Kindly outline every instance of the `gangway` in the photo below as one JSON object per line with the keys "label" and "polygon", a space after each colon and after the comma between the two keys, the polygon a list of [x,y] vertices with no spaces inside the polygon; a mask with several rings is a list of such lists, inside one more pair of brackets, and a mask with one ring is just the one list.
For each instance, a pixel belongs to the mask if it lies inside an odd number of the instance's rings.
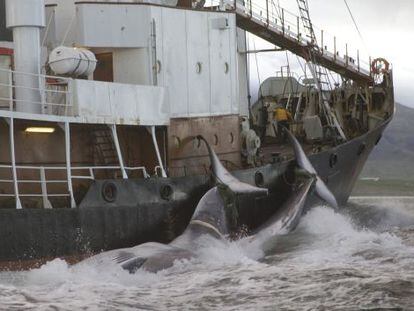
{"label": "gangway", "polygon": [[320,42],[316,42],[316,39],[305,34],[308,32],[304,28],[312,26],[311,21],[307,24],[301,23],[301,17],[289,14],[291,20],[286,19],[287,11],[282,8],[280,16],[275,14],[273,9],[269,0],[265,0],[265,7],[261,7],[251,0],[242,3],[235,1],[232,5],[235,9],[237,26],[242,29],[259,37],[281,48],[289,51],[303,58],[307,61],[311,61],[356,82],[360,84],[371,84],[373,79],[369,63],[363,64],[360,62],[359,51],[354,59],[348,55],[348,47],[346,44],[345,55],[340,55],[336,45],[336,37],[333,38],[333,51],[329,51],[324,41],[324,34],[321,30],[321,35]]}

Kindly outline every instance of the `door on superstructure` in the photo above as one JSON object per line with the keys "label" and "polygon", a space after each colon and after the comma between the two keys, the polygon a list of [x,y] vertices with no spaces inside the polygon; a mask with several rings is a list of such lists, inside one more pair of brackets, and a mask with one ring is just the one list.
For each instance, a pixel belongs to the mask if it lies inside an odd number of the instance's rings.
{"label": "door on superstructure", "polygon": [[113,54],[111,53],[99,53],[101,54],[96,54],[97,61],[97,65],[96,69],[94,73],[94,80],[99,81],[112,82],[114,81],[113,66]]}

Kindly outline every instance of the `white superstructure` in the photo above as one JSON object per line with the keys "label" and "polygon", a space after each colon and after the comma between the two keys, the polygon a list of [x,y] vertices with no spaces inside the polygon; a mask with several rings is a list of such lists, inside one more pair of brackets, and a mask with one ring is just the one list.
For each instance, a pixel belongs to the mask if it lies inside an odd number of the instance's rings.
{"label": "white superstructure", "polygon": [[[95,178],[94,172],[101,166],[90,166],[90,174],[77,176],[84,165],[77,169],[73,164],[73,131],[81,130],[82,126],[105,125],[113,142],[109,152],[115,154],[119,165],[109,165],[108,169],[120,169],[122,178],[128,178],[129,173],[141,169],[141,164],[126,165],[124,153],[126,149],[119,140],[119,126],[147,127],[152,138],[154,159],[158,162],[156,169],[162,176],[166,176],[165,167],[167,159],[165,137],[160,151],[156,127],[169,126],[173,120],[192,119],[200,126],[205,122],[203,118],[228,117],[231,122],[219,119],[211,124],[213,128],[221,126],[228,129],[229,144],[223,141],[223,152],[238,154],[239,118],[240,112],[247,114],[246,73],[246,56],[238,53],[238,43],[244,44],[244,32],[238,31],[242,38],[238,38],[235,13],[215,9],[209,10],[197,10],[175,7],[176,2],[167,1],[146,3],[135,1],[77,1],[69,0],[45,1],[7,0],[7,26],[13,29],[14,41],[10,50],[14,56],[14,69],[0,68],[0,81],[4,82],[0,87],[0,116],[8,121],[11,164],[0,167],[11,171],[17,208],[21,206],[19,198],[19,171],[33,170],[39,172],[44,206],[48,206],[45,180],[48,170],[58,170],[43,164],[44,169],[18,165],[31,157],[27,154],[20,156],[22,142],[16,133],[16,122],[24,124],[27,134],[40,125],[53,127],[53,134],[58,124],[63,131],[61,136],[59,128],[54,139],[65,149],[64,158],[57,159],[52,162],[64,160],[65,181],[72,206],[76,206],[72,181],[78,178]],[[39,146],[40,161],[55,157],[46,155],[46,149],[36,142],[41,138],[28,134],[34,153]],[[169,137],[181,148],[180,128],[174,125]],[[94,137],[94,145],[107,151],[99,137]],[[185,136],[194,131],[187,127]],[[105,155],[103,161],[110,159],[113,155]],[[89,163],[78,154],[79,161]],[[0,171],[0,177],[9,175]],[[143,167],[144,177],[149,175]],[[218,143],[217,134],[212,138]],[[84,153],[83,158],[88,160],[88,155]],[[201,127],[201,132],[209,129]]]}

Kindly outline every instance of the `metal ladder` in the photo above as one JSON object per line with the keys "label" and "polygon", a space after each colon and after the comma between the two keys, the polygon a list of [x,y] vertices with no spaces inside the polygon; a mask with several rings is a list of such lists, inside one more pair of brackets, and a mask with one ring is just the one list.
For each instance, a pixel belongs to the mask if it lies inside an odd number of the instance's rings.
{"label": "metal ladder", "polygon": [[324,67],[316,64],[314,60],[314,49],[318,48],[316,36],[313,27],[310,17],[308,2],[308,0],[297,0],[300,15],[303,25],[307,32],[305,36],[311,40],[311,45],[309,49],[311,60],[308,64],[313,78],[317,87],[319,92],[320,104],[329,125],[335,127],[342,139],[346,140],[346,137],[336,117],[329,104],[329,100],[326,95],[325,90],[331,91],[332,89],[328,74],[328,70]]}
{"label": "metal ladder", "polygon": [[98,128],[93,130],[94,146],[93,144],[94,150],[99,157],[101,161],[106,165],[114,164],[118,164],[119,160],[113,139],[112,134],[110,129],[105,127],[106,128]]}

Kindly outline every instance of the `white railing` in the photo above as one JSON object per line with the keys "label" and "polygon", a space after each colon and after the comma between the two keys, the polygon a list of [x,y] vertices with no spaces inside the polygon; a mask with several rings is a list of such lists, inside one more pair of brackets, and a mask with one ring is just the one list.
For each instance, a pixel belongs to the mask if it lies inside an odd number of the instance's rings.
{"label": "white railing", "polygon": [[[344,67],[352,68],[355,71],[366,75],[370,75],[370,65],[371,61],[369,55],[362,55],[359,50],[351,50],[350,46],[345,42],[340,41],[335,35],[332,35],[312,24],[315,34],[317,42],[312,42],[306,35],[309,31],[305,28],[299,16],[283,8],[276,7],[273,1],[266,0],[258,1],[247,0],[244,5],[238,1],[226,0],[227,8],[231,7],[236,13],[249,18],[259,24],[267,28],[293,40],[304,46],[312,46],[324,57]],[[367,61],[362,61],[362,59],[367,59]],[[236,9],[234,7],[236,2]]]}
{"label": "white railing", "polygon": [[[64,166],[43,166],[21,165],[16,165],[16,170],[27,171],[38,171],[39,175],[39,179],[0,179],[0,184],[11,184],[17,183],[17,185],[22,184],[29,184],[40,185],[40,191],[37,193],[20,193],[19,191],[18,197],[39,197],[43,198],[43,204],[44,208],[50,208],[52,207],[48,200],[49,197],[70,197],[71,195],[69,191],[66,193],[48,193],[47,185],[52,184],[64,184],[68,185],[68,179],[47,179],[46,171],[61,171],[66,173],[68,167]],[[95,180],[95,171],[100,170],[121,170],[121,166],[79,166],[70,168],[71,171],[87,171],[87,175],[71,175],[70,180]],[[123,167],[127,171],[141,171],[145,179],[150,177],[145,167],[141,166],[139,167]],[[0,193],[0,197],[17,197],[16,193]],[[4,169],[13,170],[13,165],[0,165],[0,169]]]}
{"label": "white railing", "polygon": [[[2,110],[16,111],[16,106],[27,107],[29,111],[34,109],[41,111],[42,114],[61,116],[73,116],[73,109],[71,85],[71,80],[73,79],[60,77],[44,75],[39,75],[21,72],[0,68],[0,75],[7,76],[7,83],[0,83],[0,101]],[[37,80],[39,87],[30,87],[16,84],[16,80],[23,77],[26,78],[32,78]],[[38,100],[17,99],[15,94],[19,92],[32,92]],[[9,94],[6,98],[4,94]],[[6,107],[5,103],[9,103]]]}

